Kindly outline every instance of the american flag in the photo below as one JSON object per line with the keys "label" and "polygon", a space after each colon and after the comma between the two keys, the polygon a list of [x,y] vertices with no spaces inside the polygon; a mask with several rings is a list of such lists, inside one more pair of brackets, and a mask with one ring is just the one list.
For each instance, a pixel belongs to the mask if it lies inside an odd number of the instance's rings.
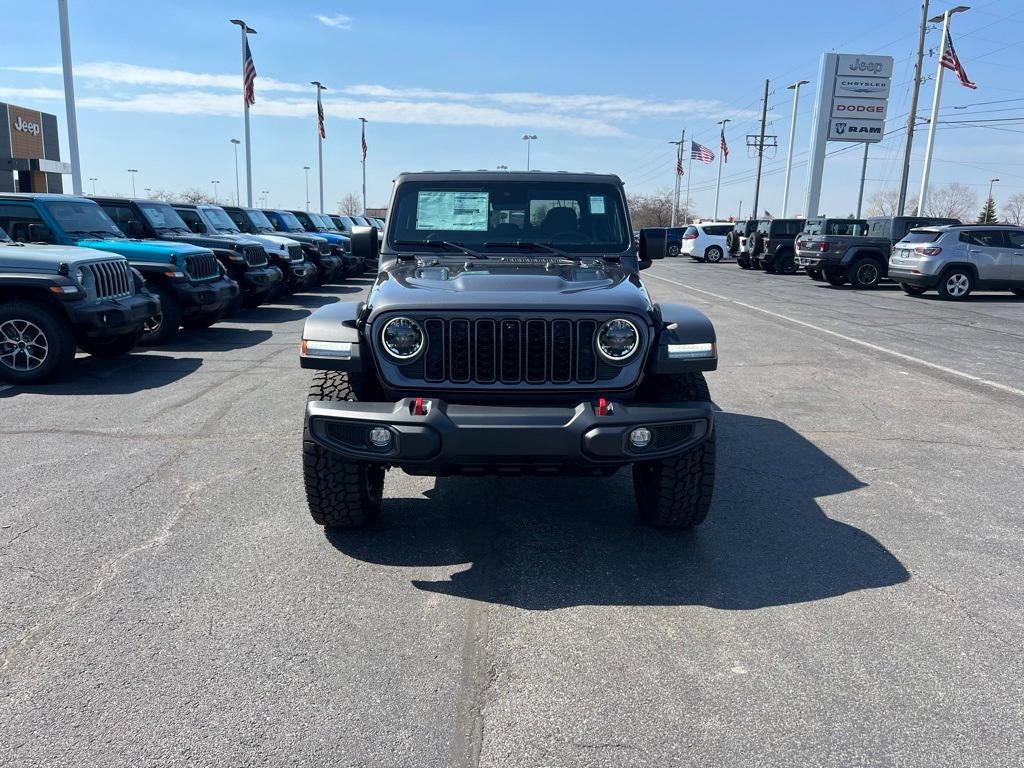
{"label": "american flag", "polygon": [[941,62],[941,66],[955,72],[961,85],[971,89],[977,89],[976,83],[970,81],[955,51],[951,38],[947,29],[945,44],[945,49]]}
{"label": "american flag", "polygon": [[691,142],[691,159],[697,159],[706,164],[711,164],[715,157],[713,152],[707,147],[696,142]]}
{"label": "american flag", "polygon": [[680,157],[677,156],[676,173],[677,176],[683,176],[684,172],[683,165]]}
{"label": "american flag", "polygon": [[324,112],[319,92],[318,90],[317,101],[318,125],[319,134],[321,139],[326,138],[325,123]]}
{"label": "american flag", "polygon": [[361,148],[362,160],[365,162],[367,155],[368,146],[365,137],[365,121],[362,124],[361,144]]}
{"label": "american flag", "polygon": [[727,163],[728,159],[729,152],[728,147],[724,133],[724,125],[721,130],[720,147],[722,153],[722,157],[723,161]]}
{"label": "american flag", "polygon": [[243,83],[244,99],[246,104],[251,105],[255,104],[254,84],[256,76],[256,71],[247,38],[246,38],[243,67]]}

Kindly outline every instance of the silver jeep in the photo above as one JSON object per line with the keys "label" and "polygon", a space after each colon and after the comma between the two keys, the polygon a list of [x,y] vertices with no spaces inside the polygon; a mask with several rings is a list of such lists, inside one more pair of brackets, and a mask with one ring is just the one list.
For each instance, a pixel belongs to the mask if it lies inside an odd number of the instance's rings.
{"label": "silver jeep", "polygon": [[975,290],[1006,290],[1024,298],[1024,227],[1002,224],[973,224],[915,228],[894,246],[889,261],[889,278],[899,283],[907,295],[918,296],[934,288],[942,299],[962,300]]}

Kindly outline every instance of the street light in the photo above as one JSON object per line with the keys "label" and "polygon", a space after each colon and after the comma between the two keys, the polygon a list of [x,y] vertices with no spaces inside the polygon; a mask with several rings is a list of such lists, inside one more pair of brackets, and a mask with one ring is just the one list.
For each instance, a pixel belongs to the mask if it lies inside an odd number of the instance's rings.
{"label": "street light", "polygon": [[987,199],[991,200],[993,191],[993,184],[1001,180],[998,178],[991,178],[990,181],[989,191]]}
{"label": "street light", "polygon": [[92,189],[94,197],[97,193],[96,192],[96,182],[98,179],[98,177],[89,177],[89,181],[92,183],[93,191]]}
{"label": "street light", "polygon": [[263,198],[263,203],[262,207],[267,208],[268,206],[270,190],[261,190],[261,194]]}
{"label": "street light", "polygon": [[146,193],[146,198],[149,199],[151,198],[151,194],[152,190],[151,188],[144,188],[144,192]]}
{"label": "street light", "polygon": [[527,142],[527,170],[530,171],[530,153],[532,141],[538,139],[538,136],[535,134],[525,134],[520,138]]}
{"label": "street light", "polygon": [[239,177],[238,154],[238,147],[241,142],[237,139],[233,138],[229,140],[234,146],[235,173],[236,177],[236,197],[235,204],[240,206],[240,188]]}
{"label": "street light", "polygon": [[135,179],[135,175],[138,171],[136,170],[138,169],[130,168],[126,170],[130,175],[132,187],[132,198],[136,197]]}
{"label": "street light", "polygon": [[508,166],[503,164],[499,164],[496,168],[498,170],[508,170]]}
{"label": "street light", "polygon": [[308,213],[310,204],[309,197],[309,174],[310,166],[303,166],[305,173],[305,208]]}
{"label": "street light", "polygon": [[[252,182],[250,119],[250,103],[243,88],[244,135],[245,145],[245,156],[247,179],[247,204],[251,206],[253,189]],[[257,31],[248,26],[244,20],[238,19],[230,19],[230,23],[239,26],[241,37],[241,71],[243,84],[246,79],[247,60],[251,64],[251,56],[245,56],[248,49],[247,36]],[[255,76],[255,70],[252,75]]]}
{"label": "street light", "polygon": [[788,209],[788,199],[796,125],[799,94],[800,87],[810,82],[806,80],[801,80],[788,86],[787,89],[794,90],[793,102],[787,159],[782,206],[782,215],[785,216]]}
{"label": "street light", "polygon": [[221,182],[218,180],[211,180],[211,184],[213,185],[214,193],[214,198],[213,202],[216,203],[218,202],[218,184]]}

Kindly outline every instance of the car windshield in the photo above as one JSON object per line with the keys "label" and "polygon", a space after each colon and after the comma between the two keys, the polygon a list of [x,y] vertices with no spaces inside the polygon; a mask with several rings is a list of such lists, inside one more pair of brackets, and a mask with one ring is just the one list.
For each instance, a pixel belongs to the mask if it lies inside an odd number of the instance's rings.
{"label": "car windshield", "polygon": [[71,236],[85,235],[103,238],[124,238],[124,234],[120,230],[98,204],[91,201],[52,201],[45,203],[46,208],[65,232]]}
{"label": "car windshield", "polygon": [[389,244],[409,248],[425,241],[446,241],[475,248],[534,243],[552,245],[565,252],[621,253],[630,247],[630,238],[620,190],[616,185],[597,182],[548,182],[495,180],[478,182],[407,182],[399,186],[393,210],[389,214]]}
{"label": "car windshield", "polygon": [[138,206],[151,226],[158,231],[181,231],[186,232],[191,231],[174,208],[167,203],[153,202],[138,203]]}
{"label": "car windshield", "polygon": [[255,209],[247,209],[243,211],[236,210],[232,211],[231,216],[241,229],[243,225],[242,219],[247,219],[252,228],[256,231],[261,232],[275,231],[272,223],[262,211]]}
{"label": "car windshield", "polygon": [[335,232],[339,230],[331,219],[327,216],[319,214],[311,213],[310,216],[324,231],[330,231]]}
{"label": "car windshield", "polygon": [[283,211],[278,213],[279,218],[287,231],[305,231],[303,226],[295,215],[287,211]]}
{"label": "car windshield", "polygon": [[12,242],[11,238],[7,234],[1,227],[0,230],[0,241],[5,243]]}
{"label": "car windshield", "polygon": [[217,206],[202,206],[198,209],[206,220],[208,224],[218,231],[228,233],[240,233],[239,229],[229,215],[221,208]]}

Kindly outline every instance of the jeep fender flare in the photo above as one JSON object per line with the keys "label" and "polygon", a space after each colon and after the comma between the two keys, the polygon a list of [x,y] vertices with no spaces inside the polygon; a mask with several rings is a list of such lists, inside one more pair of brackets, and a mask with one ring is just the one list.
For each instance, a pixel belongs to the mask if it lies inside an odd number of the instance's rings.
{"label": "jeep fender flare", "polygon": [[849,249],[844,253],[840,263],[842,267],[848,267],[855,259],[862,258],[871,258],[879,262],[885,272],[887,271],[888,261],[888,257],[876,248],[871,247],[865,248],[855,246]]}
{"label": "jeep fender flare", "polygon": [[[690,306],[674,304],[654,304],[655,333],[648,364],[648,371],[653,374],[668,374],[716,370],[718,361],[717,352],[717,338],[713,324],[705,314]],[[712,356],[700,358],[681,359],[669,358],[669,344],[712,344]]]}
{"label": "jeep fender flare", "polygon": [[[302,368],[318,370],[337,370],[358,373],[363,372],[364,368],[363,360],[369,356],[364,354],[362,334],[360,330],[360,317],[365,306],[363,301],[357,302],[337,302],[326,305],[314,311],[305,321],[302,334],[302,348],[300,352],[300,364]],[[349,358],[320,356],[306,353],[306,344],[309,341],[350,344],[351,349]]]}

